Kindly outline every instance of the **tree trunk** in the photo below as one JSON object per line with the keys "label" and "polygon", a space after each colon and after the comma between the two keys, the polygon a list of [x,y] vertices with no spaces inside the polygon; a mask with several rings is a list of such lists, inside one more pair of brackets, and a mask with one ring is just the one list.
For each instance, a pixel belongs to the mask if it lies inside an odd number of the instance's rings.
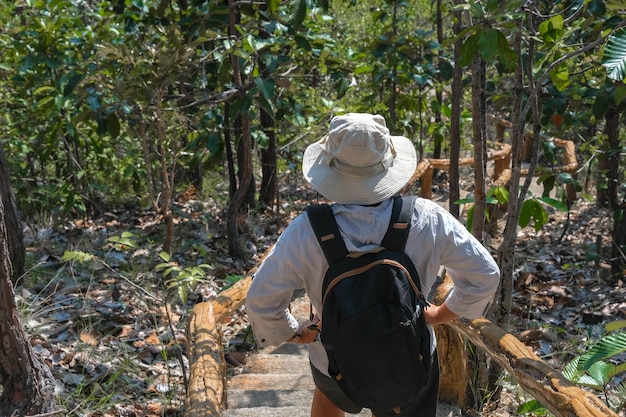
{"label": "tree trunk", "polygon": [[[449,180],[450,188],[449,211],[455,218],[459,218],[460,208],[454,202],[460,199],[458,161],[460,158],[461,134],[460,129],[460,122],[462,105],[462,69],[459,63],[461,47],[463,40],[459,39],[454,45],[454,73],[452,82],[451,103],[450,146],[450,157]],[[456,22],[454,25],[454,33],[458,36],[463,29],[461,21],[462,15],[460,11],[453,11]],[[462,0],[455,0],[455,4],[461,4]]]}
{"label": "tree trunk", "polygon": [[49,413],[54,409],[54,379],[49,369],[35,355],[18,319],[17,311],[11,279],[12,273],[9,254],[7,230],[4,220],[4,205],[0,198],[0,334],[2,350],[0,348],[0,380],[2,384],[2,393],[0,397],[0,415],[15,417],[38,414]]}
{"label": "tree trunk", "polygon": [[229,103],[225,103],[224,110],[224,139],[227,164],[228,180],[229,186],[228,191],[229,199],[232,199],[237,189],[237,177],[236,173],[232,139],[232,132],[234,129],[231,123],[230,112],[230,107]]}
{"label": "tree trunk", "polygon": [[[249,174],[246,172],[247,168],[246,166],[242,166],[242,162],[249,160],[251,165],[252,156],[251,158],[253,146],[254,146],[252,138],[250,135],[250,120],[248,115],[237,117],[236,129],[237,135],[242,138],[238,141],[237,153],[238,169],[237,173],[240,186],[247,183],[247,187],[240,207],[244,212],[255,206],[255,195],[256,189],[255,183],[252,179],[252,169],[250,165],[250,168]],[[248,140],[244,140],[244,135],[248,134]],[[250,175],[250,180],[245,180],[247,175]]]}
{"label": "tree trunk", "polygon": [[[229,252],[231,256],[239,258],[244,258],[245,254],[244,249],[239,240],[239,235],[238,216],[249,192],[252,178],[252,164],[251,151],[252,141],[250,131],[250,121],[248,112],[244,112],[240,117],[241,123],[241,137],[239,143],[239,149],[237,165],[240,183],[230,200],[227,212],[227,229]],[[236,5],[234,0],[229,0],[229,34],[235,38],[238,34],[236,26],[239,19]],[[232,53],[230,57],[235,84],[237,88],[243,88],[243,83],[242,76],[239,65],[239,57]]]}
{"label": "tree trunk", "polygon": [[261,149],[262,177],[260,191],[259,200],[270,208],[278,205],[277,174],[277,163],[275,124],[274,119],[265,109],[261,109],[261,124],[268,139],[267,147]]}
{"label": "tree trunk", "polygon": [[606,207],[612,210],[617,209],[619,205],[618,196],[618,191],[620,183],[619,178],[619,157],[620,153],[619,132],[619,122],[620,114],[616,106],[612,106],[605,114],[605,123],[604,134],[608,140],[604,142],[602,157],[599,164],[599,171],[602,176],[599,180],[599,183],[604,183],[607,187],[597,187],[597,201],[602,207]]}
{"label": "tree trunk", "polygon": [[485,171],[486,149],[485,138],[483,134],[484,130],[485,111],[484,100],[484,88],[485,64],[480,55],[476,52],[472,65],[472,120],[474,155],[474,212],[472,224],[472,233],[480,242],[484,242],[485,220],[486,201],[485,180]]}
{"label": "tree trunk", "polygon": [[[440,70],[435,75],[437,81],[435,93],[436,100],[439,105],[436,110],[434,116],[434,120],[436,124],[441,123],[442,119],[441,108],[443,105],[443,96],[442,89],[444,78],[441,70],[444,60],[443,56],[444,52],[441,48],[438,52],[438,66]],[[439,44],[443,44],[444,39],[443,32],[443,18],[441,8],[441,0],[436,0],[436,24],[437,40]],[[440,159],[441,155],[442,141],[439,136],[435,136],[435,140],[433,154],[433,159]],[[420,160],[423,160],[423,154],[420,154]]]}
{"label": "tree trunk", "polygon": [[15,284],[24,271],[25,251],[22,228],[19,214],[14,196],[12,191],[6,159],[3,149],[2,143],[0,140],[0,200],[2,200],[4,207],[3,219],[6,225],[7,233],[9,259],[12,267],[12,282]]}
{"label": "tree trunk", "polygon": [[611,276],[611,280],[616,283],[620,280],[624,278],[626,261],[625,257],[626,235],[626,205],[622,204],[622,206],[615,211],[614,218],[614,222],[612,234],[613,245],[612,246]]}
{"label": "tree trunk", "polygon": [[611,257],[611,277],[615,282],[624,276],[624,267],[626,263],[624,252],[624,246],[626,242],[626,205],[620,201],[619,194],[619,188],[621,181],[619,172],[620,152],[619,127],[620,117],[620,113],[615,105],[609,109],[605,115],[605,124],[604,133],[607,138],[602,159],[600,163],[600,171],[602,175],[605,175],[604,180],[607,184],[607,188],[598,187],[598,201],[602,206],[607,207],[613,212],[614,225],[613,223],[612,237],[613,243]]}

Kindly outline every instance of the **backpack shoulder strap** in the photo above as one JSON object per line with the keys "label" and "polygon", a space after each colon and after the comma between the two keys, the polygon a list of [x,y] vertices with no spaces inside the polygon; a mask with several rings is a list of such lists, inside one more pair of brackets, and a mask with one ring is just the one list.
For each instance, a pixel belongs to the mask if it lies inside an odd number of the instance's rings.
{"label": "backpack shoulder strap", "polygon": [[318,241],[329,264],[330,265],[346,257],[348,252],[340,232],[331,208],[328,204],[307,205],[306,210],[309,221],[316,235]]}
{"label": "backpack shoulder strap", "polygon": [[414,196],[396,196],[394,198],[391,218],[389,226],[381,245],[388,249],[403,251],[407,240],[416,197]]}

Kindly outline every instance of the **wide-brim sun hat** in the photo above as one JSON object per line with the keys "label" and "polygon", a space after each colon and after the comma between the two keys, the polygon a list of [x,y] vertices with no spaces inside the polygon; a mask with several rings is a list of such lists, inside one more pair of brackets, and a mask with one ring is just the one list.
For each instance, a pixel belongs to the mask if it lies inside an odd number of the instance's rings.
{"label": "wide-brim sun hat", "polygon": [[379,203],[395,195],[404,187],[414,174],[417,164],[417,158],[413,143],[407,137],[390,135],[383,116],[374,114],[358,113],[349,113],[344,115],[334,117],[331,121],[328,133],[320,140],[309,145],[304,153],[302,167],[304,178],[321,194],[328,199],[337,203],[367,205]]}

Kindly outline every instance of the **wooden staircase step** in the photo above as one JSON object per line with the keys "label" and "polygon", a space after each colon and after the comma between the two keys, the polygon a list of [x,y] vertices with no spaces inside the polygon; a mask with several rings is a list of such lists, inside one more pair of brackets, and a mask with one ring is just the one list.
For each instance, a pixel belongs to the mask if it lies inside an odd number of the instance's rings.
{"label": "wooden staircase step", "polygon": [[228,409],[250,408],[261,407],[281,408],[286,407],[299,407],[310,408],[313,395],[313,390],[309,389],[295,389],[291,390],[287,389],[273,389],[269,387],[265,390],[251,390],[229,389],[228,394]]}
{"label": "wooden staircase step", "polygon": [[269,374],[243,374],[237,375],[231,378],[228,384],[229,394],[231,389],[235,389],[247,391],[264,391],[269,389],[276,390],[312,390],[314,386],[313,380],[310,373],[288,374],[271,373]]}
{"label": "wooden staircase step", "polygon": [[[222,414],[223,417],[310,417],[310,404],[302,407],[300,406],[294,406],[278,408],[274,407],[258,407],[233,409],[225,410]],[[346,414],[346,417],[370,417],[371,413],[368,411],[364,411],[358,414]]]}
{"label": "wooden staircase step", "polygon": [[306,373],[310,373],[310,367],[308,357],[302,357],[298,355],[270,354],[257,354],[249,358],[242,371],[243,374],[285,374]]}

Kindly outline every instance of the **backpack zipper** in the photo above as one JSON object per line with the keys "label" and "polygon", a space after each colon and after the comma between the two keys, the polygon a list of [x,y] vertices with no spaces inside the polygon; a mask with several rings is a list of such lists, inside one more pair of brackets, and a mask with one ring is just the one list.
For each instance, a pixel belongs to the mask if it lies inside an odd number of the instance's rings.
{"label": "backpack zipper", "polygon": [[357,269],[353,269],[342,274],[336,277],[332,280],[327,288],[322,301],[322,305],[324,305],[327,298],[328,294],[333,287],[337,285],[340,281],[351,276],[359,274],[372,268],[377,265],[386,264],[392,265],[397,267],[403,271],[415,293],[421,301],[424,298],[423,295],[414,282],[408,270],[400,263],[396,261],[388,259],[380,259]]}

